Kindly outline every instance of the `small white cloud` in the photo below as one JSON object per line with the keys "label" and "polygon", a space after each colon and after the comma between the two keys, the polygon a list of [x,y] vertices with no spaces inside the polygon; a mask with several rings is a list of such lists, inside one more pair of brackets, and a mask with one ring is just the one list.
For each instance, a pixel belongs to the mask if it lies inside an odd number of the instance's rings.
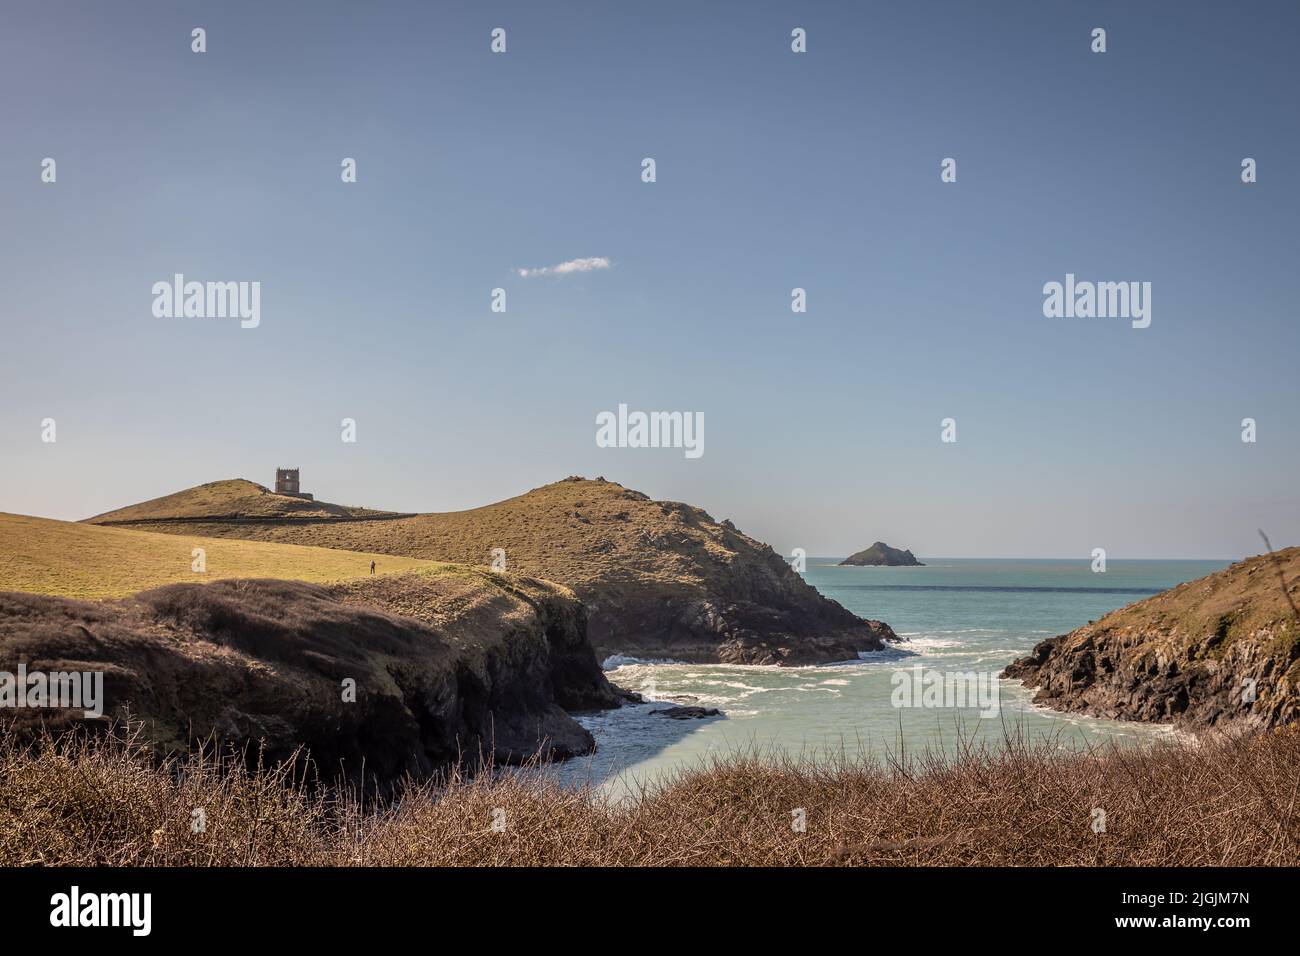
{"label": "small white cloud", "polygon": [[557,276],[608,269],[612,266],[608,257],[591,257],[571,260],[549,267],[525,268],[517,268],[513,271],[521,278],[526,278],[546,276]]}

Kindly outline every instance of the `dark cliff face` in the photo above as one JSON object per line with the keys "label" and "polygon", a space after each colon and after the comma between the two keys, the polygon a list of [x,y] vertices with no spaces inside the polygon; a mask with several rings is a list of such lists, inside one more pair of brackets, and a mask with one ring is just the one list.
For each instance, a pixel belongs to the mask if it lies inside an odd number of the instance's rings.
{"label": "dark cliff face", "polygon": [[925,566],[916,559],[910,550],[902,550],[893,548],[882,542],[877,541],[869,548],[854,554],[840,562],[840,566]]}
{"label": "dark cliff face", "polygon": [[[593,740],[565,711],[618,705],[586,639],[584,608],[563,590],[523,579],[503,579],[499,586],[474,573],[433,578],[393,577],[330,587],[279,581],[223,581],[205,585],[171,585],[115,602],[94,603],[16,593],[0,593],[0,669],[15,672],[20,661],[33,671],[104,671],[105,714],[141,720],[147,741],[159,752],[183,749],[209,738],[241,748],[261,745],[270,760],[286,759],[305,746],[322,774],[391,782],[405,773],[423,776],[463,759],[471,765],[482,755],[510,764],[540,752],[553,759],[591,752]],[[79,712],[14,711],[19,732],[84,722]],[[345,700],[346,681],[355,681],[355,701]]]}
{"label": "dark cliff face", "polygon": [[837,602],[823,596],[774,551],[728,526],[715,524],[702,512],[685,518],[702,534],[716,533],[727,558],[711,558],[689,552],[703,549],[697,538],[684,533],[666,545],[687,552],[691,561],[711,561],[706,580],[590,580],[573,586],[592,609],[591,641],[599,653],[702,662],[797,666],[855,659],[859,653],[880,650],[899,639],[887,623],[859,618]]}
{"label": "dark cliff face", "polygon": [[1293,597],[1300,588],[1300,547],[1279,553],[1276,562],[1263,555],[1129,606],[1073,632],[1039,643],[1030,655],[1011,664],[1002,675],[1038,688],[1035,701],[1062,710],[1116,719],[1179,723],[1194,727],[1229,725],[1271,727],[1300,719],[1300,627],[1277,575],[1279,567]]}

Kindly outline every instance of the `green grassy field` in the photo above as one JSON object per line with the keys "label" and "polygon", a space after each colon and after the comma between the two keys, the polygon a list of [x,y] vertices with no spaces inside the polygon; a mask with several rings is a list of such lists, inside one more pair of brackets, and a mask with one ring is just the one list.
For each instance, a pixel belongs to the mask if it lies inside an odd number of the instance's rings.
{"label": "green grassy field", "polygon": [[[375,560],[378,574],[442,568],[440,562],[397,556],[256,541],[164,534],[0,513],[0,591],[22,591],[81,598],[119,597],[164,584],[201,582],[225,578],[277,578],[322,583],[369,575],[370,561]],[[193,548],[205,549],[206,573],[192,571]]]}

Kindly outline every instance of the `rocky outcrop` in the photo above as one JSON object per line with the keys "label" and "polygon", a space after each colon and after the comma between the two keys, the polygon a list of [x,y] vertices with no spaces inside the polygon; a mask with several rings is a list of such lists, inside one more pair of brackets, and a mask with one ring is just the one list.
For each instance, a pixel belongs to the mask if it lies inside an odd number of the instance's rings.
{"label": "rocky outcrop", "polygon": [[839,563],[840,566],[925,566],[916,559],[910,550],[903,550],[892,548],[883,542],[877,541],[867,549],[857,552]]}
{"label": "rocky outcrop", "polygon": [[717,522],[704,510],[677,502],[659,501],[612,482],[573,477],[476,510],[398,519],[293,525],[256,520],[168,523],[156,508],[150,530],[295,543],[484,565],[499,548],[509,569],[569,586],[589,606],[591,642],[601,657],[614,654],[702,662],[799,665],[854,659],[861,652],[880,650],[898,638],[886,623],[860,618],[818,592],[769,547],[738,530],[730,521]]}
{"label": "rocky outcrop", "polygon": [[1269,556],[1255,557],[1119,610],[1074,631],[1038,644],[1030,655],[1011,664],[1002,675],[1038,688],[1034,700],[1056,709],[1116,719],[1182,723],[1195,728],[1227,724],[1268,727],[1295,721],[1300,715],[1300,625],[1287,594],[1295,600],[1300,588],[1300,547]]}
{"label": "rocky outcrop", "polygon": [[702,719],[721,715],[721,711],[716,708],[708,708],[697,706],[675,706],[667,708],[649,711],[651,716],[662,716],[670,719],[679,720]]}
{"label": "rocky outcrop", "polygon": [[[594,740],[566,711],[618,706],[618,697],[603,675],[586,638],[586,611],[570,592],[542,582],[465,570],[439,575],[405,575],[326,586],[271,580],[218,581],[207,585],[170,585],[113,602],[88,602],[22,593],[0,593],[0,670],[102,671],[107,716],[139,720],[148,743],[159,753],[184,749],[208,739],[242,748],[261,746],[272,761],[287,758],[304,746],[323,775],[392,782],[406,773],[423,776],[461,760],[472,766],[483,756],[510,764],[540,753],[553,759],[591,752]],[[80,711],[13,710],[19,731],[85,722]]]}

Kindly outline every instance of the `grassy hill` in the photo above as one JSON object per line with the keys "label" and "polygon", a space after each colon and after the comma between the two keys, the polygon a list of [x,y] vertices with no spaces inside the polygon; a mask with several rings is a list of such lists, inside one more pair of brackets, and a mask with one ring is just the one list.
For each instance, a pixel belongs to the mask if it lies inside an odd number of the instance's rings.
{"label": "grassy hill", "polygon": [[[257,520],[256,514],[198,523],[164,520],[166,508],[137,506],[113,514],[153,514],[159,517],[151,529],[381,553],[478,565],[489,564],[493,548],[505,550],[508,570],[555,581],[572,588],[590,607],[592,643],[599,653],[767,664],[803,664],[854,658],[858,651],[876,650],[895,637],[886,624],[861,620],[808,585],[771,548],[690,505],[655,500],[613,482],[570,478],[485,507],[459,512],[417,515],[393,520],[292,524]],[[193,497],[185,491],[172,499],[189,502]]]}
{"label": "grassy hill", "polygon": [[[1248,559],[1223,570],[1127,606],[1073,632],[1040,643],[1029,656],[1013,663],[1004,674],[1040,688],[1035,700],[1058,709],[1088,713],[1108,718],[1183,722],[1201,726],[1230,722],[1270,726],[1300,719],[1300,623],[1291,603],[1300,604],[1300,546]],[[1287,591],[1279,580],[1280,567]]]}
{"label": "grassy hill", "polygon": [[264,486],[244,479],[228,479],[209,483],[86,519],[89,524],[132,524],[164,520],[185,522],[189,521],[234,518],[317,520],[340,520],[386,516],[392,513],[340,505],[277,494]]}
{"label": "grassy hill", "polygon": [[[315,582],[328,582],[369,575],[370,561],[376,560],[378,573],[386,574],[439,566],[437,562],[383,554],[353,553],[334,549],[231,539],[157,533],[125,528],[112,528],[0,513],[0,591],[19,591],[84,598],[117,597],[169,583],[202,582],[225,578],[276,578]],[[193,572],[191,551],[198,546],[206,551],[206,575]]]}

